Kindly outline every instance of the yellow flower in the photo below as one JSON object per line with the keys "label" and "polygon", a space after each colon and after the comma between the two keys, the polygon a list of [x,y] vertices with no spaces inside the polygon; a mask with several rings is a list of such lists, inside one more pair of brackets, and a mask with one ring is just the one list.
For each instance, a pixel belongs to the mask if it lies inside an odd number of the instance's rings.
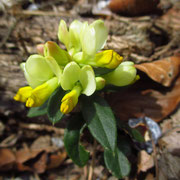
{"label": "yellow flower", "polygon": [[64,114],[66,114],[72,111],[75,106],[77,105],[78,101],[78,97],[80,96],[82,88],[80,85],[76,85],[72,90],[63,97],[61,101],[62,103],[60,109],[60,111]]}
{"label": "yellow flower", "polygon": [[122,63],[115,69],[115,70],[102,76],[106,81],[106,84],[109,84],[117,86],[126,86],[131,84],[135,81],[136,77],[139,78],[136,75],[137,71],[135,67],[134,68],[134,63],[130,61],[126,61]]}
{"label": "yellow flower", "polygon": [[106,50],[104,51],[103,51],[99,53],[96,54],[95,59],[95,64],[96,62],[95,66],[99,67],[103,67],[111,69],[117,68],[116,67],[122,62],[123,58],[123,57],[119,55],[119,54],[112,50]]}
{"label": "yellow flower", "polygon": [[22,102],[26,102],[26,101],[31,95],[33,90],[30,86],[26,86],[21,88],[20,88],[17,93],[14,97],[14,100]]}
{"label": "yellow flower", "polygon": [[97,77],[95,78],[96,82],[96,90],[100,90],[104,88],[106,84],[106,80],[104,78],[100,77]]}
{"label": "yellow flower", "polygon": [[19,89],[19,90],[15,96],[14,98],[16,101],[25,102],[27,107],[37,107],[42,105],[49,97],[58,86],[58,81],[57,77],[55,77],[40,85],[38,86],[34,89],[33,89],[29,86],[24,87]]}

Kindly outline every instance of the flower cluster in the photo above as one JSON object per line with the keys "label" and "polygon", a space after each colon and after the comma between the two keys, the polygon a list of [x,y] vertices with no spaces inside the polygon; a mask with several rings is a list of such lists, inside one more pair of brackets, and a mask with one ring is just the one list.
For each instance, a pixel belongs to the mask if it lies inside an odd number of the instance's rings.
{"label": "flower cluster", "polygon": [[[81,94],[88,96],[92,95],[95,91],[103,89],[106,84],[109,84],[117,86],[125,86],[135,81],[136,77],[136,70],[132,61],[121,62],[124,59],[113,50],[108,50],[100,51],[105,45],[108,35],[108,31],[102,20],[96,20],[90,25],[86,22],[83,23],[79,21],[75,20],[71,23],[68,30],[65,21],[61,20],[59,25],[58,38],[65,46],[67,50],[61,49],[55,42],[49,41],[44,44],[38,45],[38,54],[32,55],[28,58],[26,62],[21,64],[21,68],[23,69],[25,77],[28,82],[29,86],[20,88],[14,98],[17,101],[25,102],[27,107],[34,107],[41,106],[49,97],[53,93],[55,89],[61,86],[64,91],[68,92],[61,100],[61,104],[60,111],[65,114],[71,112],[78,102],[78,99]],[[94,70],[99,68],[110,69],[112,70],[102,75],[97,75]]]}

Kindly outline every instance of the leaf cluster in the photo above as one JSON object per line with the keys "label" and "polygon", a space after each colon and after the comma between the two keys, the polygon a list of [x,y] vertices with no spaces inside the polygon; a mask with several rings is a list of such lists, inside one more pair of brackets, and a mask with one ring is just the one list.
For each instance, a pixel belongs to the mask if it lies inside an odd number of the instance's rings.
{"label": "leaf cluster", "polygon": [[[80,142],[80,138],[84,131],[84,128],[88,128],[92,136],[101,144],[104,149],[104,161],[106,166],[111,173],[118,178],[122,178],[126,176],[130,173],[131,167],[130,163],[127,157],[128,153],[126,152],[130,151],[130,144],[124,139],[118,135],[119,129],[126,130],[131,137],[137,141],[142,142],[143,140],[140,134],[136,131],[131,129],[131,128],[121,124],[115,117],[113,113],[111,108],[105,100],[105,99],[98,94],[89,97],[83,96],[80,99],[81,108],[81,112],[79,112],[74,115],[70,116],[67,126],[65,130],[64,138],[64,142],[67,153],[74,163],[81,167],[82,167],[89,161],[90,154]],[[41,107],[31,108],[28,113],[28,117],[33,117],[41,115],[47,114],[50,121],[54,124],[58,122],[62,119],[64,115],[59,111],[61,100],[65,93],[61,87],[56,89],[56,90],[50,97]]]}

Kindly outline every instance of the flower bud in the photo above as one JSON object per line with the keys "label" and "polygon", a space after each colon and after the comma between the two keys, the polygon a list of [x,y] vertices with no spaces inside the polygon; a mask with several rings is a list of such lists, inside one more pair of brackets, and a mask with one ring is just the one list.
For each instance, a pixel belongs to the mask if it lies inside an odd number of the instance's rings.
{"label": "flower bud", "polygon": [[134,63],[129,61],[127,61],[122,63],[115,69],[115,70],[109,73],[102,76],[106,81],[107,84],[111,84],[117,86],[124,86],[128,85],[132,83],[136,77],[136,73],[137,71],[135,67],[134,68]]}
{"label": "flower bud", "polygon": [[95,78],[96,82],[96,90],[100,90],[104,88],[106,83],[106,80],[104,78],[100,77],[97,77]]}
{"label": "flower bud", "polygon": [[82,88],[80,85],[76,85],[72,90],[63,97],[61,101],[62,103],[60,109],[60,111],[64,114],[66,114],[72,111],[75,106],[77,105],[79,96],[80,96]]}
{"label": "flower bud", "polygon": [[71,57],[70,56],[67,52],[67,51],[61,49],[55,42],[50,41],[46,42],[46,43],[44,47],[44,53],[45,57],[50,56],[54,58],[60,66],[64,66],[65,65],[69,62],[71,61]]}
{"label": "flower bud", "polygon": [[14,100],[18,101],[23,102],[25,103],[27,99],[31,96],[33,90],[30,86],[27,86],[20,88],[17,93],[14,97]]}
{"label": "flower bud", "polygon": [[44,44],[38,44],[36,47],[37,53],[40,55],[44,56]]}
{"label": "flower bud", "polygon": [[123,58],[123,57],[119,55],[119,54],[112,50],[107,50],[103,51],[99,53],[96,54],[95,58],[94,62],[95,61],[97,67],[103,67],[111,69],[117,68],[116,67],[122,62]]}
{"label": "flower bud", "polygon": [[70,38],[66,23],[64,20],[61,20],[59,24],[58,37],[61,42],[66,46],[67,50],[70,50],[71,46],[70,42]]}
{"label": "flower bud", "polygon": [[39,86],[34,89],[33,90],[30,97],[27,99],[26,104],[27,107],[36,107],[40,106],[45,102],[58,86],[58,81],[57,77],[55,77],[51,79]]}

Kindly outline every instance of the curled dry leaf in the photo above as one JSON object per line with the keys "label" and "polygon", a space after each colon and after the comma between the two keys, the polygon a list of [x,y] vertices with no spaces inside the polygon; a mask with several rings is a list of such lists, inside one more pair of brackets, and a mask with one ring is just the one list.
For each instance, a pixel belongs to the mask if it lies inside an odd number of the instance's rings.
{"label": "curled dry leaf", "polygon": [[35,171],[35,172],[40,174],[45,172],[47,165],[47,161],[48,157],[46,152],[43,152],[38,160],[33,164],[33,168]]}
{"label": "curled dry leaf", "polygon": [[0,170],[7,170],[12,169],[15,163],[16,158],[15,157],[14,153],[9,149],[0,149]]}
{"label": "curled dry leaf", "polygon": [[141,75],[141,79],[128,89],[124,91],[112,93],[108,94],[106,97],[109,103],[117,116],[118,117],[122,120],[126,121],[130,118],[138,117],[142,117],[146,116],[151,118],[157,122],[161,120],[171,113],[176,108],[180,101],[180,77],[178,77],[173,86],[169,88],[166,88],[159,85],[151,80],[147,78],[143,79]]}
{"label": "curled dry leaf", "polygon": [[39,138],[34,141],[30,147],[30,148],[26,146],[16,152],[16,158],[15,162],[16,164],[16,168],[20,171],[30,171],[35,172],[40,174],[45,172],[46,169],[56,168],[57,167],[62,164],[62,163],[67,156],[68,155],[64,152],[58,152],[59,148],[52,145],[51,138],[48,136],[40,136]]}
{"label": "curled dry leaf", "polygon": [[59,152],[56,154],[51,154],[49,157],[49,163],[47,165],[47,169],[50,169],[55,168],[61,165],[64,160],[66,159],[67,155],[66,151],[62,152],[63,153]]}
{"label": "curled dry leaf", "polygon": [[122,14],[133,15],[138,15],[146,13],[150,13],[154,11],[152,10],[155,10],[157,5],[159,2],[159,0],[111,0],[109,6],[109,7],[113,12],[124,13]]}
{"label": "curled dry leaf", "polygon": [[33,170],[32,166],[28,166],[28,163],[27,162],[31,160],[36,158],[42,151],[42,149],[38,150],[30,150],[30,149],[26,147],[22,149],[20,149],[20,150],[16,152],[16,165],[18,166],[16,166],[19,171],[33,171]]}
{"label": "curled dry leaf", "polygon": [[154,163],[153,156],[148,154],[147,152],[143,150],[144,151],[140,151],[138,155],[138,172],[142,171],[145,172],[149,169],[153,167],[154,165]]}
{"label": "curled dry leaf", "polygon": [[141,71],[142,71],[147,74],[150,78],[159,83],[165,86],[169,87],[178,74],[179,74],[180,70],[180,56],[176,56],[172,57],[169,57],[162,60],[160,60],[148,63],[144,63],[136,65],[134,66]]}

